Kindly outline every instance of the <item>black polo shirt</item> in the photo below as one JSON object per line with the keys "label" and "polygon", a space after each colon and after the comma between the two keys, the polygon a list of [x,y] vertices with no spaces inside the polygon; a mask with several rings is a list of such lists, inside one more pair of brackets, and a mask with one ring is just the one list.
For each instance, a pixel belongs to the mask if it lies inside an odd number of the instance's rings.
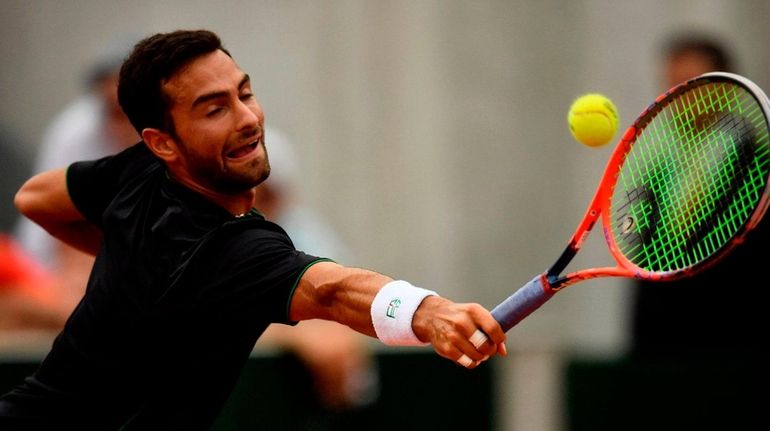
{"label": "black polo shirt", "polygon": [[0,429],[11,429],[12,424],[25,424],[54,429],[208,429],[230,393],[257,339],[271,322],[289,323],[288,304],[300,277],[309,266],[322,260],[295,250],[286,232],[254,211],[238,219],[210,201],[169,178],[163,165],[142,143],[111,157],[70,165],[67,174],[68,191],[77,208],[91,222],[101,227],[104,237],[83,298],[36,373],[0,401]]}

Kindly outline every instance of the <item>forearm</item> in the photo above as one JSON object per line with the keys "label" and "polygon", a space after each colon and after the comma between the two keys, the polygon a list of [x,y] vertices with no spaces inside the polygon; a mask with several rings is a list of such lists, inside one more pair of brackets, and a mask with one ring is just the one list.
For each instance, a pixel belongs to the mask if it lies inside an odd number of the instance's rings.
{"label": "forearm", "polygon": [[[361,333],[381,339],[386,344],[397,345],[432,344],[438,354],[469,368],[475,367],[492,355],[499,352],[505,354],[505,335],[500,326],[488,311],[478,304],[466,304],[456,303],[405,282],[395,282],[389,277],[371,271],[346,268],[331,262],[322,262],[311,266],[305,273],[294,294],[290,309],[290,319],[295,320],[320,319],[333,320],[344,324]],[[475,346],[471,339],[478,330],[488,336],[487,340]]]}
{"label": "forearm", "polygon": [[89,254],[95,255],[101,244],[102,234],[99,228],[86,220],[74,205],[69,196],[66,186],[66,169],[58,169],[39,174],[28,180],[17,193],[14,200],[15,205],[22,214],[39,225],[55,237],[75,248]]}
{"label": "forearm", "polygon": [[361,333],[374,337],[376,336],[371,320],[371,303],[379,290],[393,279],[375,272],[362,269],[344,267],[333,262],[321,262],[310,267],[301,279],[292,301],[290,312],[290,318],[295,321],[314,319],[332,320],[344,324]]}
{"label": "forearm", "polygon": [[50,234],[61,241],[77,250],[95,257],[101,246],[103,236],[102,232],[98,227],[87,221],[82,221],[72,222],[64,224],[53,223],[46,225],[41,225]]}

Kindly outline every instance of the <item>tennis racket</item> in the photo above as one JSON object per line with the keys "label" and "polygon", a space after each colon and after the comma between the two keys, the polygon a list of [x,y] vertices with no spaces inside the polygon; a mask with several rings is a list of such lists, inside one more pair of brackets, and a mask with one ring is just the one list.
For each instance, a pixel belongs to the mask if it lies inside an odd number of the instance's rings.
{"label": "tennis racket", "polygon": [[[616,276],[658,281],[670,280],[694,274],[714,264],[738,245],[763,217],[770,201],[768,182],[770,175],[770,100],[756,84],[739,75],[716,72],[699,76],[675,87],[658,97],[625,132],[610,158],[593,199],[565,250],[551,267],[537,276],[493,309],[491,313],[506,332],[550,299],[558,291],[577,282],[594,278]],[[584,269],[562,275],[563,271],[580,249],[583,242],[600,217],[602,221],[605,240],[617,266]],[[487,338],[483,332],[477,330],[469,340],[478,348]]]}

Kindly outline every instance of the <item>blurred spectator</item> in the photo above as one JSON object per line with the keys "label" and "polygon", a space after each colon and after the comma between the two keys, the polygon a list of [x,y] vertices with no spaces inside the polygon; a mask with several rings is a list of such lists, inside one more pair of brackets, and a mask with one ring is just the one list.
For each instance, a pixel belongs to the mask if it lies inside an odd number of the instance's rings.
{"label": "blurred spectator", "polygon": [[661,71],[663,75],[661,81],[666,90],[675,85],[706,72],[717,71],[730,72],[734,71],[733,60],[723,43],[707,36],[689,35],[671,39],[663,50],[663,58]]}
{"label": "blurred spectator", "polygon": [[[112,39],[96,57],[94,62],[86,73],[86,91],[63,109],[46,129],[33,169],[35,173],[66,166],[75,161],[100,158],[116,152],[141,140],[123,113],[117,101],[117,83],[119,68],[134,42],[133,38],[121,36]],[[81,298],[93,262],[93,258],[58,241],[33,222],[22,217],[16,228],[16,236],[25,251],[42,263],[47,270],[54,274],[62,305],[72,310]]]}
{"label": "blurred spectator", "polygon": [[[766,350],[768,344],[763,331],[767,324],[765,307],[768,299],[767,289],[758,286],[756,271],[767,263],[767,248],[770,243],[767,217],[735,251],[714,266],[693,277],[666,283],[637,282],[632,315],[632,353],[639,357],[680,357],[705,358],[726,357],[747,359],[755,353]],[[662,86],[667,89],[685,80],[710,71],[733,71],[732,61],[722,43],[712,39],[698,36],[688,36],[672,40],[664,51],[662,66],[663,76]]]}

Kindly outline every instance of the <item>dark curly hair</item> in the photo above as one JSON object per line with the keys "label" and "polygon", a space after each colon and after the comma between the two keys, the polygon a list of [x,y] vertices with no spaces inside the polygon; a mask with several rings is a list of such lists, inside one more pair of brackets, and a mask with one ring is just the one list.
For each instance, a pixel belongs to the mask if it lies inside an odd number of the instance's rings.
{"label": "dark curly hair", "polygon": [[197,58],[220,49],[230,57],[229,52],[224,48],[219,37],[213,32],[206,30],[179,30],[168,33],[159,33],[144,39],[137,43],[121,67],[118,88],[119,103],[133,126],[140,133],[146,128],[154,128],[174,134],[174,126],[169,114],[170,101],[162,90],[162,85],[166,82],[181,68]]}

